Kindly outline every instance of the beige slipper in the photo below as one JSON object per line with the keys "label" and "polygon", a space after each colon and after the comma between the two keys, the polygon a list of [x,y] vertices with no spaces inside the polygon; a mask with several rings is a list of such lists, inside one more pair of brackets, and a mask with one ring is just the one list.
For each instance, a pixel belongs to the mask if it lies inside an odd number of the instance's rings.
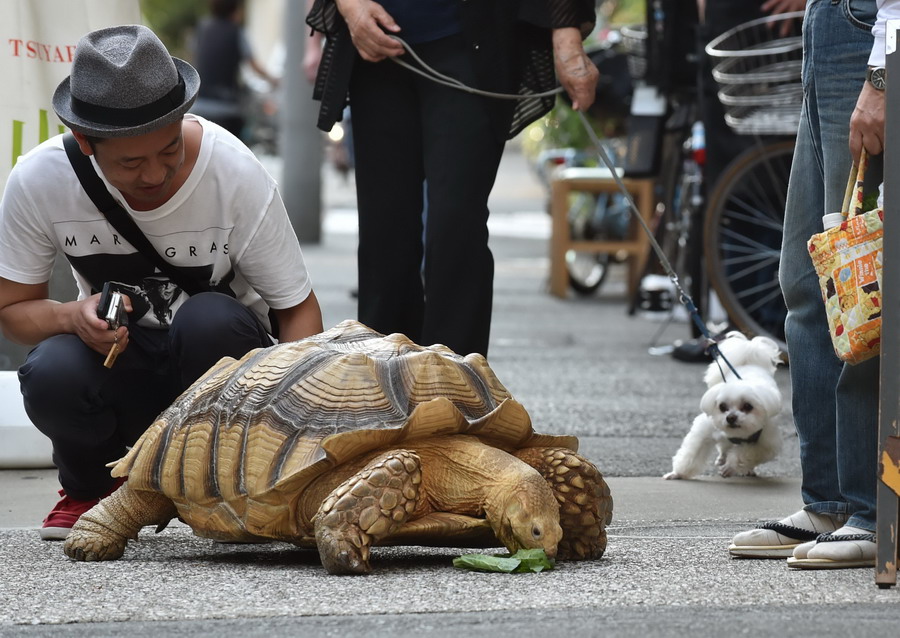
{"label": "beige slipper", "polygon": [[831,534],[821,534],[814,543],[806,543],[799,547],[787,561],[789,567],[801,569],[836,569],[874,567],[876,554],[875,534],[859,528],[845,526]]}

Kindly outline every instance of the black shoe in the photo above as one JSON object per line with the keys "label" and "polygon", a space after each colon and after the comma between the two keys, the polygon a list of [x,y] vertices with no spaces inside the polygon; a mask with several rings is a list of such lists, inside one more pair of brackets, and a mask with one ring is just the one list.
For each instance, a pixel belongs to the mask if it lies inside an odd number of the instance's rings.
{"label": "black shoe", "polygon": [[673,358],[680,361],[692,363],[708,363],[712,361],[712,356],[707,352],[708,342],[706,338],[702,337],[684,341],[676,342],[672,354]]}

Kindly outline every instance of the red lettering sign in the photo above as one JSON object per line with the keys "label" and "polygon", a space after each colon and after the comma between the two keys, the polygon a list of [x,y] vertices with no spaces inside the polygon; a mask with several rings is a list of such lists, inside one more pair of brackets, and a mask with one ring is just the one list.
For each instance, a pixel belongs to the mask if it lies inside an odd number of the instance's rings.
{"label": "red lettering sign", "polygon": [[42,43],[31,40],[25,40],[10,38],[8,41],[10,51],[13,57],[24,57],[29,59],[33,59],[45,62],[70,64],[73,60],[75,49],[75,45],[57,45]]}

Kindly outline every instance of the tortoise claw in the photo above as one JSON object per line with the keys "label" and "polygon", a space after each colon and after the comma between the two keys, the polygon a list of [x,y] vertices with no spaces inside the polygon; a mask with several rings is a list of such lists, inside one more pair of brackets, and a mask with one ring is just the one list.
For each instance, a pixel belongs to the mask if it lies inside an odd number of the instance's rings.
{"label": "tortoise claw", "polygon": [[68,557],[77,561],[91,561],[114,560],[119,558],[123,555],[127,542],[127,538],[115,535],[108,529],[101,527],[99,531],[94,529],[94,525],[88,521],[84,523],[80,520],[66,538],[63,548],[64,552]]}
{"label": "tortoise claw", "polygon": [[369,547],[356,547],[353,543],[332,534],[330,529],[325,528],[321,532],[317,532],[316,537],[322,563],[328,573],[335,575],[361,575],[368,574],[371,570],[368,560],[369,554]]}
{"label": "tortoise claw", "polygon": [[118,559],[123,555],[129,538],[136,539],[139,531],[143,525],[158,524],[169,521],[175,514],[175,507],[171,500],[160,494],[133,490],[126,482],[122,487],[102,500],[78,519],[67,536],[63,548],[64,554],[77,561],[101,561]]}

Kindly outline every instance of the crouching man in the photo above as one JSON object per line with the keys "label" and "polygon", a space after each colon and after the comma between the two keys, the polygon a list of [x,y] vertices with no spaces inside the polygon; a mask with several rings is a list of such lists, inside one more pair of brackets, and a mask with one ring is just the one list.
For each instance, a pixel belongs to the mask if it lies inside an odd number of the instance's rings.
{"label": "crouching man", "polygon": [[[222,356],[240,357],[250,350],[280,341],[295,340],[322,331],[321,313],[308,276],[301,251],[273,179],[239,140],[217,125],[188,113],[201,83],[195,68],[171,55],[150,29],[135,25],[106,28],[85,35],[77,45],[70,76],[59,85],[52,99],[55,112],[74,133],[50,139],[21,158],[11,173],[0,206],[0,329],[9,340],[35,346],[18,372],[26,410],[36,427],[51,439],[63,497],[43,522],[42,539],[63,539],[80,515],[117,487],[105,465],[119,458],[160,412]],[[78,301],[60,303],[49,298],[49,279],[57,252],[68,258],[79,287]],[[99,292],[113,281],[124,311],[108,321],[98,316]]]}

